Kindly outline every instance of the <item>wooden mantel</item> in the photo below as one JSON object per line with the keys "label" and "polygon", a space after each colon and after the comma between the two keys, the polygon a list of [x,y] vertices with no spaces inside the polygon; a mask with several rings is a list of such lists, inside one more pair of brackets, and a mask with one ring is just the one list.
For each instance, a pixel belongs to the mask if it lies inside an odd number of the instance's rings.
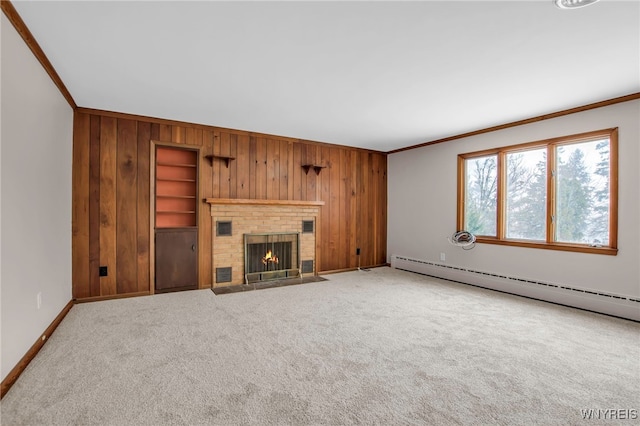
{"label": "wooden mantel", "polygon": [[240,205],[264,205],[287,206],[322,206],[326,203],[323,201],[314,201],[292,200],[277,200],[255,199],[238,199],[216,198],[207,198],[203,201],[210,204],[222,204],[227,205],[231,204]]}

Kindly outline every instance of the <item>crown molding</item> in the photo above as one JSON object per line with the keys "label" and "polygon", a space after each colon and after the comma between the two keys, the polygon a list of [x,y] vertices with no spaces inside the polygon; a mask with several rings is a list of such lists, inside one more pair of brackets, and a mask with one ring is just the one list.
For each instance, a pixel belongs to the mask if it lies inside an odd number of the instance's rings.
{"label": "crown molding", "polygon": [[640,92],[636,92],[631,94],[581,106],[534,117],[491,127],[448,137],[389,151],[386,154],[392,154],[436,144],[442,143],[473,136],[519,126],[559,117],[611,105],[630,101],[640,99]]}
{"label": "crown molding", "polygon": [[55,69],[20,16],[13,5],[10,0],[1,0],[0,4],[3,12],[27,45],[53,81],[69,104],[74,110],[78,107],[73,98]]}

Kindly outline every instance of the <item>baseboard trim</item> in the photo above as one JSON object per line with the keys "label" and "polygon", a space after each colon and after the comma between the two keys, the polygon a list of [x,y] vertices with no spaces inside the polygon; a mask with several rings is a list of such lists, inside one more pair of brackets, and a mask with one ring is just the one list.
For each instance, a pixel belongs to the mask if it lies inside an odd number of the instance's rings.
{"label": "baseboard trim", "polygon": [[[338,273],[356,271],[360,268],[355,267],[353,268],[347,268],[334,270],[322,271],[318,272],[318,275],[325,275]],[[367,266],[363,266],[359,269],[368,269],[382,267],[390,266],[390,264],[388,263],[385,263],[381,264]]]}
{"label": "baseboard trim", "polygon": [[440,263],[394,255],[392,259],[392,267],[399,269],[473,286],[543,301],[555,304],[634,321],[640,322],[640,300],[635,297],[631,297],[620,294],[606,293],[597,290],[585,288],[578,288],[567,283],[560,283],[544,282],[528,278],[509,276]]}
{"label": "baseboard trim", "polygon": [[2,399],[17,380],[21,374],[41,349],[52,334],[73,306],[74,304],[73,299],[67,303],[67,304],[43,333],[22,358],[1,383],[0,388],[0,399]]}
{"label": "baseboard trim", "polygon": [[[147,296],[153,294],[147,290],[143,292],[130,293],[110,295],[89,297],[86,298],[74,299],[74,303],[84,303],[91,302],[108,300],[126,298],[143,296]],[[196,287],[192,289],[197,289]]]}

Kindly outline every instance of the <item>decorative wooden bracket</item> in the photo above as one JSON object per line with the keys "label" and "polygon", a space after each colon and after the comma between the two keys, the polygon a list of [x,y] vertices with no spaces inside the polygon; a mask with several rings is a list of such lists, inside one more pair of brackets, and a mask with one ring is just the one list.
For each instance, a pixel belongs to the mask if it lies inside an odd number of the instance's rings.
{"label": "decorative wooden bracket", "polygon": [[224,161],[227,168],[229,167],[229,164],[231,160],[235,160],[235,157],[224,156],[214,155],[206,155],[205,158],[210,161],[210,162],[213,167],[213,160],[216,159],[222,160]]}
{"label": "decorative wooden bracket", "polygon": [[312,167],[315,171],[316,175],[319,175],[320,171],[324,168],[326,168],[326,166],[310,164],[306,164],[301,166],[304,170],[307,175],[309,171]]}

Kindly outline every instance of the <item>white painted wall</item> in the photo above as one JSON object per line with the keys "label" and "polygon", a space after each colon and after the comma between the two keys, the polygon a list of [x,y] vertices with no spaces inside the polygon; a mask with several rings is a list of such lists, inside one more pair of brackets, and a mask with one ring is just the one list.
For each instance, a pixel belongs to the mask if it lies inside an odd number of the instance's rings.
{"label": "white painted wall", "polygon": [[[71,215],[72,125],[73,111],[45,71],[5,16],[1,14],[0,22],[1,40],[1,132],[0,147],[2,154],[0,161],[1,211],[0,217],[1,249],[0,265],[1,331],[1,374],[3,380],[71,299]],[[38,292],[42,292],[42,307],[38,310],[36,301]]]}
{"label": "white painted wall", "polygon": [[[388,256],[397,255],[440,263],[440,252],[446,253],[446,264],[466,268],[553,283],[564,284],[584,289],[593,289],[635,298],[640,295],[640,102],[637,100],[530,124],[389,155],[388,162]],[[610,256],[483,244],[478,244],[474,250],[466,251],[449,244],[446,238],[456,230],[456,216],[457,154],[602,129],[619,127],[619,221],[618,256]]]}

